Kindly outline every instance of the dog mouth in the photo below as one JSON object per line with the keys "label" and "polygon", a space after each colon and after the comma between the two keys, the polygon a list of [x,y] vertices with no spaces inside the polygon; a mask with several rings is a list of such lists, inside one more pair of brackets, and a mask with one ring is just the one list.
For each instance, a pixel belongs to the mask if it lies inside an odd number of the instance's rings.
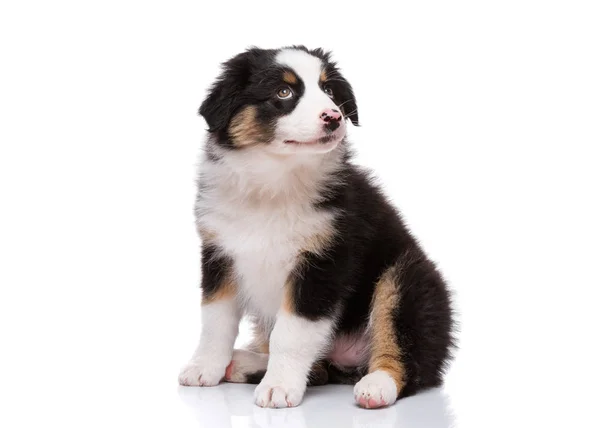
{"label": "dog mouth", "polygon": [[335,135],[326,135],[315,140],[307,141],[289,140],[285,140],[284,142],[285,144],[304,145],[312,145],[327,144],[335,141],[339,139],[339,137]]}

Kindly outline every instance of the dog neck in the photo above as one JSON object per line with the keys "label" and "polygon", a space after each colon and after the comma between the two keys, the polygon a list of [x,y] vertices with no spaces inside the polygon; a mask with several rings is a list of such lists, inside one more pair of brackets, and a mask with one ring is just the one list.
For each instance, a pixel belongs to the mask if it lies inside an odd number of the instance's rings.
{"label": "dog neck", "polygon": [[263,146],[257,145],[235,150],[223,149],[209,139],[207,149],[208,156],[202,163],[200,174],[202,182],[215,192],[251,202],[263,204],[267,203],[286,204],[294,203],[303,204],[318,201],[328,187],[335,184],[339,172],[343,167],[347,157],[347,145],[345,141],[330,152],[322,154],[300,154],[284,155],[269,153]]}

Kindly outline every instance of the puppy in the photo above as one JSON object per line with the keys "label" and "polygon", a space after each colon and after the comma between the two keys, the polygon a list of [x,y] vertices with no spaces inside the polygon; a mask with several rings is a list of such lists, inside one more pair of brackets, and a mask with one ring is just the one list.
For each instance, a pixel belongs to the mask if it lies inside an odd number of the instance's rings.
{"label": "puppy", "polygon": [[[199,174],[196,208],[197,228],[202,241],[202,332],[198,348],[179,376],[180,385],[213,386],[222,381],[258,383],[254,396],[257,406],[279,408],[299,405],[309,383],[355,383],[355,401],[366,409],[386,406],[426,388],[440,385],[453,346],[451,298],[440,274],[407,229],[399,215],[367,173],[351,163],[351,151],[346,136],[346,119],[358,126],[358,110],[352,88],[325,51],[297,46],[274,50],[252,48],[227,61],[199,111],[208,124],[208,136]],[[252,321],[257,335],[248,350],[233,350],[241,317],[245,316]]]}

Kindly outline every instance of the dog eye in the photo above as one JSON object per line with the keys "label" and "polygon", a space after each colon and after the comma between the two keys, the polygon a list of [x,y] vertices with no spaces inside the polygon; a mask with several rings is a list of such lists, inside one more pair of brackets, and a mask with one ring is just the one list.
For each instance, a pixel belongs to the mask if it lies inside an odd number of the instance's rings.
{"label": "dog eye", "polygon": [[323,90],[329,97],[333,97],[333,91],[329,86],[325,86],[323,89]]}
{"label": "dog eye", "polygon": [[278,98],[282,99],[286,99],[291,98],[293,94],[290,88],[288,87],[283,87],[279,89],[277,93]]}

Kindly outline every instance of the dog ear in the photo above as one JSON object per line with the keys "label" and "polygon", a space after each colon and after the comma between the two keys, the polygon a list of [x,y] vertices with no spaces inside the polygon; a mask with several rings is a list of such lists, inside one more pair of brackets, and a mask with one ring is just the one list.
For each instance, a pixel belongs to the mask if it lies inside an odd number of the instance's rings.
{"label": "dog ear", "polygon": [[345,118],[349,118],[354,125],[359,126],[358,110],[355,96],[352,88],[348,81],[344,78],[340,76],[341,77],[337,77],[338,81],[339,87],[336,91],[336,98],[339,98],[340,102],[340,107]]}
{"label": "dog ear", "polygon": [[226,129],[235,111],[240,105],[243,92],[248,82],[250,75],[250,50],[239,54],[222,64],[222,72],[210,89],[207,97],[203,102],[199,110],[199,114],[204,118],[208,125],[208,132],[215,132],[222,131]]}

